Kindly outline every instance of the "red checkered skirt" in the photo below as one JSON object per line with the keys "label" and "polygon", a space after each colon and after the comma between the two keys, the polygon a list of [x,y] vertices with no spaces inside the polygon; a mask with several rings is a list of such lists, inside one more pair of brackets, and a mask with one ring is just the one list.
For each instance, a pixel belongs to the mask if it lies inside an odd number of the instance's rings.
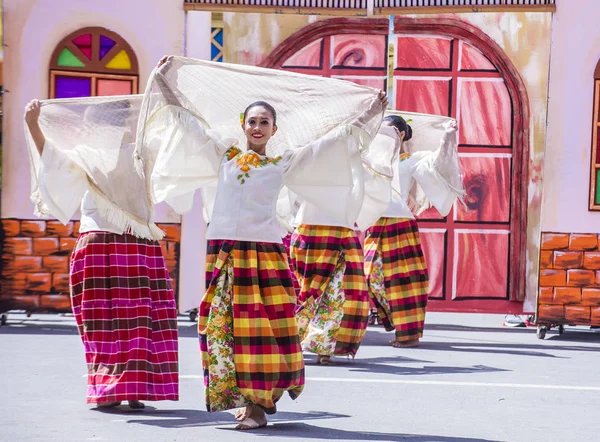
{"label": "red checkered skirt", "polygon": [[325,291],[330,283],[340,259],[344,260],[345,266],[343,281],[344,300],[342,321],[334,337],[336,341],[334,355],[355,355],[366,332],[369,310],[369,298],[364,269],[364,260],[363,251],[357,235],[354,230],[342,227],[307,225],[299,225],[292,236],[290,252],[292,265],[301,287],[298,302],[305,307],[310,303],[316,302]]}
{"label": "red checkered skirt", "polygon": [[84,346],[88,372],[87,403],[98,403],[131,400],[178,400],[178,338],[176,317],[177,313],[173,291],[159,242],[136,238],[127,234],[121,235],[105,232],[87,232],[80,236],[72,255],[70,278],[72,308]]}
{"label": "red checkered skirt", "polygon": [[200,304],[198,328],[204,373],[207,407],[208,411],[219,411],[238,407],[250,403],[259,405],[269,413],[276,411],[275,405],[286,391],[294,399],[302,392],[304,384],[304,364],[296,320],[294,314],[296,299],[285,249],[282,244],[226,240],[210,240],[206,263],[206,273],[212,275],[208,288]]}
{"label": "red checkered skirt", "polygon": [[388,330],[395,330],[397,341],[403,341],[422,338],[428,297],[428,272],[421,244],[417,222],[413,219],[397,218],[380,218],[367,232],[365,240],[365,271],[369,285],[369,293],[377,307],[379,315]]}

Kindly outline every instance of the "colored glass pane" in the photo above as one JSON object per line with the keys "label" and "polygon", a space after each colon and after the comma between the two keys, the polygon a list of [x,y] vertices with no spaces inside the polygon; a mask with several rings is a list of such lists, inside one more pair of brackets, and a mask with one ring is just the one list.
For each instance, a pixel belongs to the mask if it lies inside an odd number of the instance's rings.
{"label": "colored glass pane", "polygon": [[600,127],[596,127],[596,164],[600,165]]}
{"label": "colored glass pane", "polygon": [[113,58],[107,63],[105,67],[109,69],[127,70],[131,69],[131,63],[130,59],[125,50],[121,50],[120,52],[116,54],[114,58]]}
{"label": "colored glass pane", "polygon": [[85,97],[91,95],[91,79],[83,77],[57,76],[55,79],[55,98],[68,98]]}
{"label": "colored glass pane", "polygon": [[97,84],[96,92],[98,96],[128,95],[132,93],[132,82],[127,80],[120,80],[98,79]]}
{"label": "colored glass pane", "polygon": [[57,64],[60,66],[71,67],[84,67],[84,65],[68,48],[64,48],[59,55]]}
{"label": "colored glass pane", "polygon": [[597,169],[595,170],[596,174],[596,180],[595,199],[595,204],[600,205],[600,169]]}
{"label": "colored glass pane", "polygon": [[72,40],[73,44],[75,44],[78,48],[87,58],[91,60],[92,48],[92,34],[84,34],[79,36]]}
{"label": "colored glass pane", "polygon": [[211,37],[212,35],[211,44],[211,60],[221,62],[223,59],[223,52],[222,54],[223,46],[223,28],[212,28]]}
{"label": "colored glass pane", "polygon": [[102,60],[106,55],[116,44],[116,42],[110,38],[104,35],[100,35],[100,48],[99,59]]}

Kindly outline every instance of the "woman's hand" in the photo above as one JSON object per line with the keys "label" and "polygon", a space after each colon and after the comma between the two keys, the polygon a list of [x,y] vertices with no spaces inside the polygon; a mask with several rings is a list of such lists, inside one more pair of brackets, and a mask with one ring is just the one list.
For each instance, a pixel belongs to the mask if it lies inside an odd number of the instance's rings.
{"label": "woman's hand", "polygon": [[383,109],[386,109],[389,103],[387,95],[383,90],[379,90],[378,97],[378,98],[380,101]]}
{"label": "woman's hand", "polygon": [[171,60],[174,56],[172,55],[164,55],[159,61],[157,65],[157,68],[159,68]]}
{"label": "woman's hand", "polygon": [[30,126],[37,125],[40,114],[41,108],[41,103],[35,99],[26,104],[24,116],[26,123]]}
{"label": "woman's hand", "polygon": [[455,120],[450,120],[444,125],[445,127],[445,132],[448,133],[452,133],[457,131],[458,125],[457,121]]}

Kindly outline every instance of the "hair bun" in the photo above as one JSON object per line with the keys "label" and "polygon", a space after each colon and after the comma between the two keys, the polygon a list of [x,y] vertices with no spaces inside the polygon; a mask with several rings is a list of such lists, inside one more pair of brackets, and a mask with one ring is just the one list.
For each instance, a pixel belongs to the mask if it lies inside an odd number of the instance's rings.
{"label": "hair bun", "polygon": [[406,131],[404,139],[404,141],[409,141],[412,137],[413,133],[412,128],[408,123],[406,126]]}

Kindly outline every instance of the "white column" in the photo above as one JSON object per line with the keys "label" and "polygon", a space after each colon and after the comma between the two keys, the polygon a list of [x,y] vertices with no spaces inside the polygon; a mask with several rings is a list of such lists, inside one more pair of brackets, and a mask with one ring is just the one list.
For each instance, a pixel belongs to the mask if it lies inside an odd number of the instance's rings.
{"label": "white column", "polygon": [[[203,208],[201,192],[197,191],[195,196],[193,208],[190,212],[182,216],[182,220],[179,267],[179,312],[185,312],[198,307],[205,290],[206,226],[203,216]],[[186,14],[185,40],[184,55],[192,58],[209,60],[211,48],[210,38],[211,34],[211,12],[191,11]]]}

